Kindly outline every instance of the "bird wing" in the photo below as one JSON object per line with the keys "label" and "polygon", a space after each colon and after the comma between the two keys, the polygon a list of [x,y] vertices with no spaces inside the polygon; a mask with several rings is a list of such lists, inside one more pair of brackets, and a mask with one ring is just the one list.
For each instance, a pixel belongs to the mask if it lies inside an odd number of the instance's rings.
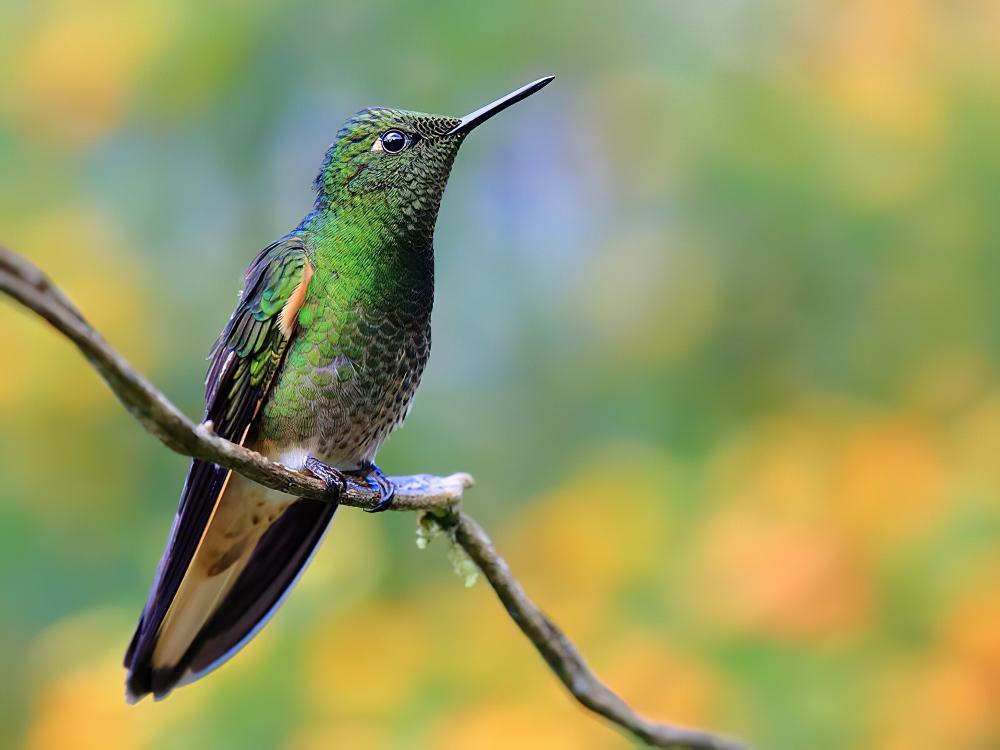
{"label": "bird wing", "polygon": [[[211,421],[217,434],[240,445],[245,441],[278,370],[288,345],[295,333],[297,317],[313,274],[313,269],[301,240],[293,236],[284,238],[262,250],[248,268],[237,307],[212,349],[206,384],[206,421]],[[230,471],[215,464],[194,460],[191,465],[181,496],[179,507],[147,601],[125,658],[125,665],[130,671],[128,682],[129,692],[136,697],[149,691],[150,657],[156,644],[157,633],[182,581],[228,482]]]}

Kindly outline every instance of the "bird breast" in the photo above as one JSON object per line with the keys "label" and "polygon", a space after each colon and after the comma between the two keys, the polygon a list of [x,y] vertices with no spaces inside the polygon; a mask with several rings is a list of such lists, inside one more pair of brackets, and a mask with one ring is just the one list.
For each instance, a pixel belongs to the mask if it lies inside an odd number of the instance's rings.
{"label": "bird breast", "polygon": [[316,319],[293,339],[271,397],[262,412],[260,437],[269,443],[269,451],[287,454],[283,463],[304,461],[305,455],[313,455],[328,464],[348,469],[372,459],[380,446],[408,412],[430,351],[429,317],[422,321],[409,314],[362,312],[356,308],[329,321]]}

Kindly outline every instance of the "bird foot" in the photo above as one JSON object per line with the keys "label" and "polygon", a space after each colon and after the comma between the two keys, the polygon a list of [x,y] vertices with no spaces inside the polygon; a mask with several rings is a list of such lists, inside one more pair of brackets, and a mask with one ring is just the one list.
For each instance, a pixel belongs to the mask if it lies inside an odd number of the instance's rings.
{"label": "bird foot", "polygon": [[342,471],[326,464],[312,456],[308,456],[304,464],[304,468],[311,474],[325,483],[328,491],[339,497],[343,493],[347,491],[349,479],[347,475]]}
{"label": "bird foot", "polygon": [[351,472],[365,481],[371,488],[379,493],[380,498],[378,503],[370,509],[366,508],[365,512],[374,513],[382,512],[390,508],[396,493],[396,488],[379,467],[373,462],[364,462],[356,472]]}
{"label": "bird foot", "polygon": [[364,508],[366,512],[375,513],[387,510],[391,505],[396,493],[396,488],[379,467],[373,462],[365,462],[356,470],[346,472],[324,463],[313,456],[308,456],[304,464],[304,469],[325,483],[328,491],[338,496],[347,491],[348,484],[353,477],[379,493],[379,502],[371,508]]}

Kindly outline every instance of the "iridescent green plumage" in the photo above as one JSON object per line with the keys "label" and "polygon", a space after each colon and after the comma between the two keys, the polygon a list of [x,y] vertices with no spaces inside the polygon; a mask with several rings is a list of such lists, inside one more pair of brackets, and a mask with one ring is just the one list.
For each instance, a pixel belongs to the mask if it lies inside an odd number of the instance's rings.
{"label": "iridescent green plumage", "polygon": [[[405,414],[429,353],[434,264],[432,245],[433,228],[447,177],[463,136],[445,136],[460,120],[385,109],[361,111],[342,129],[326,157],[318,177],[316,207],[293,234],[304,242],[316,272],[298,317],[299,329],[289,348],[284,367],[261,414],[259,435],[270,453],[276,444],[309,444],[309,453],[332,465],[351,467],[371,460],[383,440]],[[395,156],[378,151],[377,135],[395,129],[408,134],[416,143]]]}
{"label": "iridescent green plumage", "polygon": [[270,246],[259,255],[247,272],[239,305],[213,348],[211,365],[207,379],[206,400],[211,404],[220,396],[217,392],[226,368],[230,369],[224,400],[227,405],[224,414],[228,420],[235,419],[241,409],[252,403],[256,412],[257,402],[262,398],[281,362],[289,341],[282,330],[281,314],[296,291],[306,281],[309,265],[304,243],[296,239],[287,239]]}
{"label": "iridescent green plumage", "polygon": [[[381,108],[365,109],[348,121],[327,153],[317,178],[315,207],[293,232],[263,250],[248,268],[238,306],[213,348],[206,386],[206,419],[222,437],[244,444],[295,469],[312,471],[334,485],[343,471],[366,471],[389,502],[393,492],[371,460],[389,433],[405,417],[429,355],[434,271],[432,237],[439,206],[455,155],[469,129],[547,84],[544,78],[462,119]],[[266,489],[216,465],[193,461],[165,553],[126,658],[128,695],[133,701],[150,692],[161,698],[177,685],[196,679],[229,658],[263,625],[305,567],[337,505],[291,497]]]}

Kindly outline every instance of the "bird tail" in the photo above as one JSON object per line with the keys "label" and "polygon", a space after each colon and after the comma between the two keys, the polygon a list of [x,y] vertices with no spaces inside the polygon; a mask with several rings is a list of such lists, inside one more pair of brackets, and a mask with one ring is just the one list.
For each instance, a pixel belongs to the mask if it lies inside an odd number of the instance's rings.
{"label": "bird tail", "polygon": [[[310,561],[336,509],[336,504],[299,498],[279,504],[260,500],[261,489],[238,480],[223,492],[179,586],[175,587],[167,604],[156,597],[170,593],[156,583],[125,657],[127,699],[134,703],[150,692],[158,699],[165,697],[174,687],[194,681],[227,661],[261,629],[282,602]],[[172,535],[163,559],[169,559],[176,534]],[[150,613],[161,613],[158,622],[145,622]]]}

